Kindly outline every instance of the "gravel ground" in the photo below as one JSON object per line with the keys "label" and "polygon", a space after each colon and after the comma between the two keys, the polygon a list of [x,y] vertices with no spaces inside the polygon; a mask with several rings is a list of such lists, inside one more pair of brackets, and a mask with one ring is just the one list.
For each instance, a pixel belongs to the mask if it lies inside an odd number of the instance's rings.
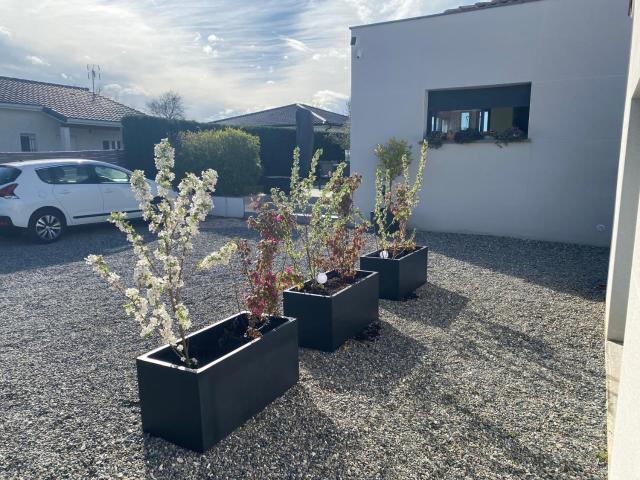
{"label": "gravel ground", "polygon": [[[88,253],[102,253],[116,270],[123,272],[132,255],[121,235],[108,225],[77,230],[53,246],[32,245],[19,238],[0,239],[0,479],[118,478],[151,479],[253,478],[456,479],[605,479],[606,466],[598,462],[598,454],[606,449],[603,335],[604,289],[608,251],[603,249],[489,237],[423,233],[420,239],[430,246],[428,284],[417,290],[417,297],[402,302],[380,301],[380,336],[372,341],[351,341],[332,354],[301,350],[301,376],[299,384],[203,456],[141,433],[134,358],[156,345],[139,337],[136,324],[123,315],[122,302],[82,262]],[[197,324],[206,324],[237,311],[226,271],[196,274],[187,295]],[[196,245],[203,253],[220,246],[230,237],[248,234],[242,221],[216,219],[207,221]]]}

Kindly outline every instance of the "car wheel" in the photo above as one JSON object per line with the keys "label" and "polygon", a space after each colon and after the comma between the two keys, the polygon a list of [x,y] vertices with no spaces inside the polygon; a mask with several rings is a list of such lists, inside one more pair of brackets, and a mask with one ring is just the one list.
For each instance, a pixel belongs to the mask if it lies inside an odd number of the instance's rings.
{"label": "car wheel", "polygon": [[52,208],[46,208],[36,211],[32,216],[29,223],[29,231],[33,239],[40,243],[51,243],[57,241],[61,236],[66,228],[65,219],[61,212]]}

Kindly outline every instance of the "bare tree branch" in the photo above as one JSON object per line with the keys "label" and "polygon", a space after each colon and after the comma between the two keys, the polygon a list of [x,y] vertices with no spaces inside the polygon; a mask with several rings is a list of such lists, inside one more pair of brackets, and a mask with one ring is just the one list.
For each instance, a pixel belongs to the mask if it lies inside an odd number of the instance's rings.
{"label": "bare tree branch", "polygon": [[147,103],[147,107],[151,113],[157,116],[172,120],[184,118],[184,103],[183,98],[179,93],[172,91],[168,91]]}

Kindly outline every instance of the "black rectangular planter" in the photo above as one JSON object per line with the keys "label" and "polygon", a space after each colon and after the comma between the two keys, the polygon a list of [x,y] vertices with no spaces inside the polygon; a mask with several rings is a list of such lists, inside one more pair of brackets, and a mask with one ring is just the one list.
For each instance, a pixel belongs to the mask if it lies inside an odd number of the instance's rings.
{"label": "black rectangular planter", "polygon": [[[262,336],[197,369],[191,369],[171,363],[178,360],[169,346],[163,346],[137,358],[137,372],[143,431],[163,438],[183,447],[203,453],[296,384],[299,378],[297,324],[296,319],[280,317],[272,319],[276,324]],[[218,342],[227,324],[247,312],[242,312],[189,335],[189,349],[204,348]]]}
{"label": "black rectangular planter", "polygon": [[[378,320],[378,273],[358,270],[359,281],[331,295],[321,295],[297,291],[294,287],[283,292],[284,315],[294,316],[298,321],[299,346],[325,351],[334,351],[343,344],[346,340],[355,336],[361,332],[372,322]],[[332,272],[327,272],[328,277],[335,274]]]}
{"label": "black rectangular planter", "polygon": [[379,251],[372,252],[360,257],[360,267],[364,270],[375,271],[380,274],[380,298],[396,300],[406,297],[419,287],[427,282],[427,277],[428,247],[425,246],[419,247],[411,253],[396,259],[388,258],[384,259],[379,256]]}

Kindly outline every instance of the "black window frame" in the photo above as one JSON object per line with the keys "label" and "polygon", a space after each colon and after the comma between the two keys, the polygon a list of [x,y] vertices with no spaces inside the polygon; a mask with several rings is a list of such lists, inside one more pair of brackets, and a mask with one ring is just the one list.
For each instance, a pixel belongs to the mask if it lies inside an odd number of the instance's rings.
{"label": "black window frame", "polygon": [[[35,133],[23,132],[19,134],[19,138],[20,142],[21,152],[37,152],[37,137]],[[25,144],[24,140],[25,138],[28,144],[27,149],[25,149]]]}
{"label": "black window frame", "polygon": [[[427,109],[426,134],[443,131],[434,128],[438,123],[438,114],[456,112],[461,112],[461,122],[463,112],[475,112],[476,122],[470,122],[469,129],[475,129],[484,134],[489,133],[496,133],[492,127],[492,110],[500,108],[512,108],[512,123],[511,128],[518,127],[524,134],[524,138],[529,138],[530,111],[532,82],[514,84],[444,89],[427,90]],[[488,127],[485,131],[483,124],[483,118],[486,113]],[[455,129],[448,131],[456,133]]]}

